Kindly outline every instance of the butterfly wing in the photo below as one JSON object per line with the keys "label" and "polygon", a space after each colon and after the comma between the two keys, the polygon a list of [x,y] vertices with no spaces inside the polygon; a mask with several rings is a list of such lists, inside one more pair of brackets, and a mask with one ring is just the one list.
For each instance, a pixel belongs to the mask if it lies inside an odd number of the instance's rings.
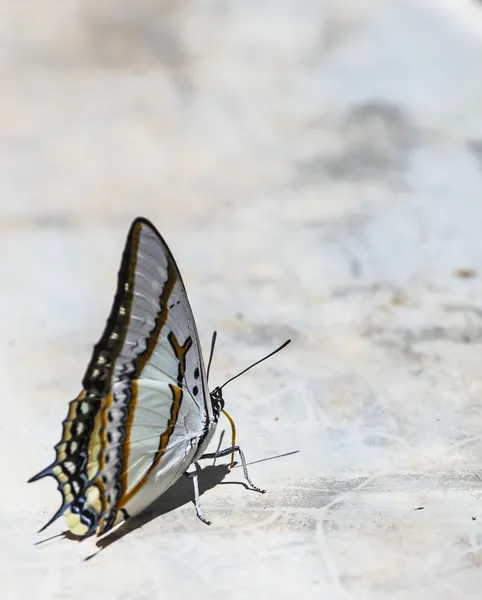
{"label": "butterfly wing", "polygon": [[147,506],[181,475],[212,436],[216,422],[209,397],[206,375],[194,319],[180,274],[172,255],[159,233],[149,221],[138,217],[133,223],[129,232],[118,277],[117,293],[104,332],[95,347],[83,381],[83,391],[70,405],[61,440],[57,445],[55,462],[31,480],[48,475],[55,477],[62,496],[62,505],[47,525],[65,512],[71,532],[83,536],[105,533],[124,516],[135,514]]}

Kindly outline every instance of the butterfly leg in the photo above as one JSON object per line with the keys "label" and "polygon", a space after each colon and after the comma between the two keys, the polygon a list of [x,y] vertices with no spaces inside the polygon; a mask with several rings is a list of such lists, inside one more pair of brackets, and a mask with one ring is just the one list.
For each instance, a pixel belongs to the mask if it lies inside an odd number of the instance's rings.
{"label": "butterfly leg", "polygon": [[211,525],[211,521],[210,521],[204,517],[200,504],[200,498],[198,476],[198,466],[196,462],[196,472],[192,473],[185,472],[184,475],[191,479],[193,483],[194,493],[194,503],[197,516],[200,520],[207,525]]}
{"label": "butterfly leg", "polygon": [[251,489],[260,493],[265,493],[266,490],[264,490],[254,485],[249,476],[248,472],[247,465],[244,453],[239,446],[233,446],[223,450],[219,450],[213,453],[207,453],[202,455],[199,459],[213,459],[223,457],[238,451],[241,461],[244,476]]}

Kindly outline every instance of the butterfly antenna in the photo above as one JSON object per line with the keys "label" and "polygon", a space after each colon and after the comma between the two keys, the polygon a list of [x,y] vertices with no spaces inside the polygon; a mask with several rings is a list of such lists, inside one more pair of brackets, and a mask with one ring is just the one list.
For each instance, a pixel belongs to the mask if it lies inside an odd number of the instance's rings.
{"label": "butterfly antenna", "polygon": [[214,331],[212,337],[210,351],[207,369],[207,380],[209,380],[210,369],[213,357],[216,340],[217,336],[217,332],[215,331]]}
{"label": "butterfly antenna", "polygon": [[252,368],[257,365],[276,354],[287,346],[291,341],[289,338],[288,340],[275,350],[269,354],[252,364],[239,373],[228,380],[221,386],[218,388],[221,390],[229,383],[244,374]]}

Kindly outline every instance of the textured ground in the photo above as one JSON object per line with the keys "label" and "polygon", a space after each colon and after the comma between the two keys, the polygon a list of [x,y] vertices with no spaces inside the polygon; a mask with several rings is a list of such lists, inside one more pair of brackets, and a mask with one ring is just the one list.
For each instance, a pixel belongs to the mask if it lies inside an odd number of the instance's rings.
{"label": "textured ground", "polygon": [[[482,6],[470,0],[264,0],[63,0],[0,0],[0,260],[2,324],[0,374],[2,381],[0,524],[1,540],[0,580],[3,599],[146,599],[157,598],[424,600],[479,599],[482,586],[482,484],[475,475],[482,470]],[[241,471],[209,466],[203,474],[203,508],[214,524],[208,528],[195,518],[189,488],[182,482],[134,526],[107,540],[99,554],[94,539],[80,544],[61,538],[33,545],[65,529],[61,521],[39,536],[35,534],[60,501],[53,479],[27,486],[25,480],[51,460],[68,401],[77,394],[83,371],[110,307],[122,245],[131,219],[139,213],[153,220],[169,242],[182,269],[205,347],[214,328],[220,332],[212,380],[220,382],[291,336],[293,345],[226,389],[227,408],[235,417],[255,482],[269,489],[262,497],[240,487]]]}

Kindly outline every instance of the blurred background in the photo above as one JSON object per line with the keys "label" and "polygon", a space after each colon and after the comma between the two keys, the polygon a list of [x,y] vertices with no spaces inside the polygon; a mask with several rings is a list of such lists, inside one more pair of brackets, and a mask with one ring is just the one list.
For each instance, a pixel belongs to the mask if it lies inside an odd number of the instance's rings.
{"label": "blurred background", "polygon": [[[477,477],[481,457],[482,223],[482,3],[472,0],[71,0],[0,1],[0,248],[3,408],[0,442],[5,481],[0,498],[0,530],[5,543],[0,572],[8,598],[30,598],[34,589],[46,598],[155,598],[162,591],[174,597],[276,598],[405,599],[479,598],[482,581],[481,484]],[[124,536],[94,560],[84,564],[85,546],[62,541],[35,547],[35,532],[56,508],[58,499],[52,481],[26,487],[25,480],[51,460],[69,400],[76,395],[93,344],[99,337],[112,300],[122,247],[131,220],[140,214],[152,220],[167,240],[182,271],[205,349],[213,329],[220,331],[212,381],[217,384],[290,337],[294,344],[228,388],[226,398],[248,458],[255,461],[295,451],[289,456],[252,465],[252,478],[270,494],[256,498],[234,485],[219,485],[203,495],[204,510],[215,524],[203,530],[189,503]],[[236,469],[226,480],[240,480]]]}

